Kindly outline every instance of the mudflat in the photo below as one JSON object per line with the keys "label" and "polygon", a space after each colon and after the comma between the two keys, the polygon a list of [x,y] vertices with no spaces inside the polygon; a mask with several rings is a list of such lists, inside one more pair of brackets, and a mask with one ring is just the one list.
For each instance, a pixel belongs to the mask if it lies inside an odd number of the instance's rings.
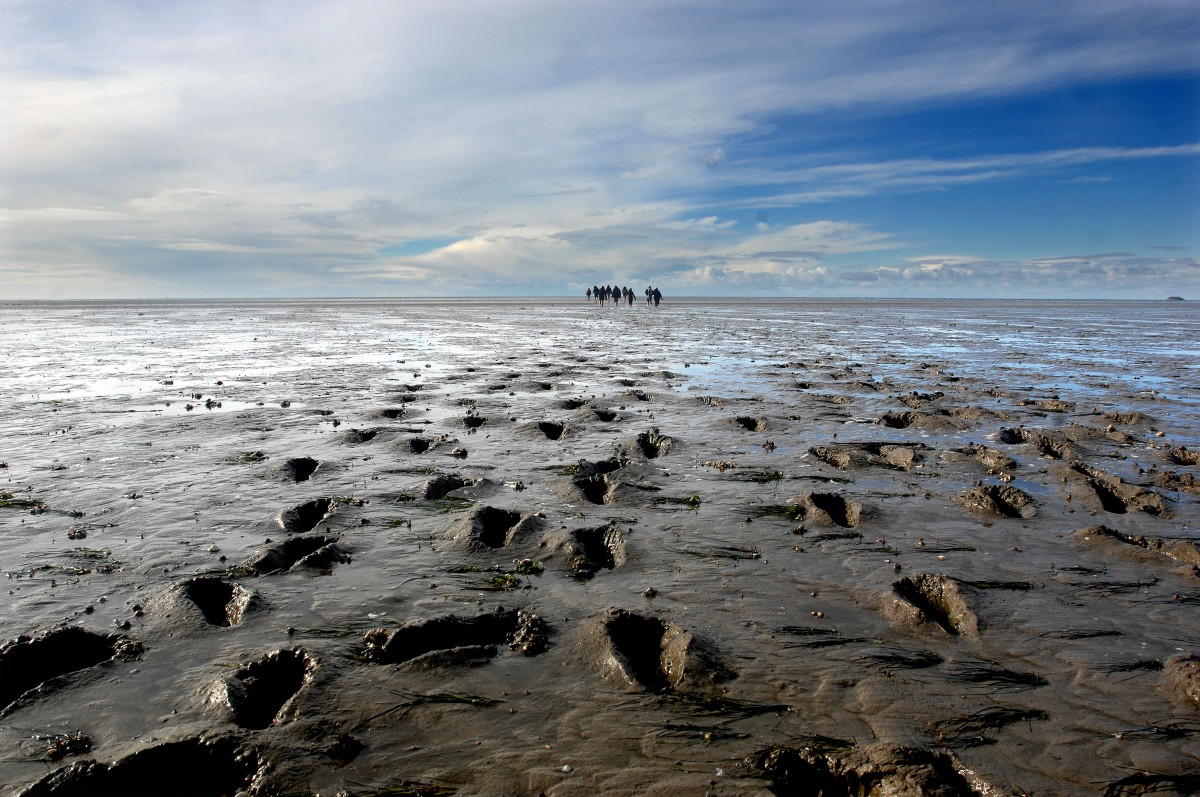
{"label": "mudflat", "polygon": [[846,794],[1193,794],[1200,790],[1200,538],[1195,480],[1200,448],[1200,316],[1189,303],[676,300],[657,308],[597,305],[581,299],[1,304],[0,549],[9,601],[0,621],[0,794],[53,795],[118,793],[423,795]]}

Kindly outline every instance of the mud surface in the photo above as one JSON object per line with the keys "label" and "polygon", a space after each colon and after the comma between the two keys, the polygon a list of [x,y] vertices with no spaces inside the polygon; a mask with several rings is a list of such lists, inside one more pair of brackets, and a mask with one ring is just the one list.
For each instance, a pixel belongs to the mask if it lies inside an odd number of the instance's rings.
{"label": "mud surface", "polygon": [[0,626],[0,794],[130,793],[167,776],[198,794],[723,795],[803,794],[816,782],[829,794],[1191,794],[1199,787],[1200,538],[1195,483],[1200,436],[1200,316],[1189,303],[681,302],[650,310],[558,300],[0,305],[5,377],[0,383],[0,550],[9,598]]}

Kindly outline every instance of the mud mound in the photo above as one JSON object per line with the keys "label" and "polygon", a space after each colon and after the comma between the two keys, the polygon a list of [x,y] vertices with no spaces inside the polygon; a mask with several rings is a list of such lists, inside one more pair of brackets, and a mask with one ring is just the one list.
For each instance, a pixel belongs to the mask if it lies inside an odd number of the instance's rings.
{"label": "mud mound", "polygon": [[898,598],[891,607],[895,617],[912,625],[934,624],[951,636],[965,635],[975,637],[979,631],[979,620],[966,599],[967,589],[954,579],[940,575],[924,573],[901,579],[893,584],[893,589]]}
{"label": "mud mound", "polygon": [[566,425],[562,423],[549,421],[542,421],[537,424],[538,428],[547,439],[556,441],[562,438],[567,429]]}
{"label": "mud mound", "polygon": [[649,459],[655,459],[668,453],[673,442],[672,438],[660,434],[658,427],[650,431],[639,434],[636,440],[636,444],[642,455]]}
{"label": "mud mound", "polygon": [[972,443],[962,449],[957,450],[961,453],[971,457],[990,469],[999,470],[1008,470],[1016,467],[1016,462],[1012,458],[997,450],[985,446]]}
{"label": "mud mound", "polygon": [[482,506],[476,508],[469,516],[459,519],[446,533],[446,538],[453,541],[460,547],[475,551],[495,550],[510,544],[524,531],[535,525],[537,519],[533,516],[522,517],[521,512],[488,506]]}
{"label": "mud mound", "polygon": [[203,739],[197,738],[161,744],[132,754],[110,765],[92,761],[81,761],[47,775],[24,792],[25,797],[94,797],[100,795],[144,794],[161,790],[180,797],[220,797],[245,792],[253,785],[259,766],[257,755],[253,751],[239,748],[239,741],[233,738]]}
{"label": "mud mound", "polygon": [[286,477],[297,483],[303,482],[309,480],[319,467],[321,463],[317,460],[307,457],[296,458],[288,459],[284,465],[283,470]]}
{"label": "mud mound", "polygon": [[890,428],[904,429],[914,425],[920,425],[923,419],[930,417],[921,413],[913,412],[890,412],[885,414],[878,419],[879,423]]}
{"label": "mud mound", "polygon": [[734,420],[735,424],[740,427],[749,431],[765,431],[766,427],[766,420],[763,418],[757,418],[749,416],[737,416]]}
{"label": "mud mound", "polygon": [[254,730],[264,729],[277,722],[286,703],[293,698],[310,678],[316,663],[304,650],[297,648],[272,652],[255,662],[238,670],[214,687],[209,696],[209,703],[226,712],[234,723],[243,728]]}
{"label": "mud mound", "polygon": [[1153,515],[1167,514],[1168,509],[1164,499],[1160,494],[1136,485],[1127,483],[1115,475],[1104,472],[1081,463],[1075,463],[1071,469],[1085,477],[1085,481],[1095,493],[1105,511],[1116,514],[1124,514],[1130,511],[1140,511]]}
{"label": "mud mound", "polygon": [[339,537],[319,536],[297,536],[263,549],[245,566],[254,574],[259,575],[289,571],[295,568],[305,567],[323,570],[330,570],[334,564],[350,562],[350,558],[347,551],[338,545]]}
{"label": "mud mound", "polygon": [[863,516],[863,505],[838,493],[811,493],[803,496],[799,503],[804,509],[804,520],[808,522],[829,523],[845,528],[853,528],[858,526]]}
{"label": "mud mound", "polygon": [[302,534],[311,531],[319,524],[333,514],[335,510],[335,505],[332,498],[317,498],[281,512],[275,519],[278,524],[287,534]]}
{"label": "mud mound", "polygon": [[1186,466],[1200,464],[1200,451],[1190,450],[1183,446],[1168,451],[1168,459],[1174,464]]}
{"label": "mud mound", "polygon": [[773,746],[760,751],[747,760],[751,770],[770,780],[773,792],[782,795],[809,795],[825,797],[908,797],[916,795],[943,797],[975,797],[982,793],[960,773],[964,768],[949,754],[912,747],[885,745],[834,752],[822,749],[822,744],[797,748]]}
{"label": "mud mound", "polygon": [[1155,486],[1165,489],[1178,492],[1198,492],[1194,475],[1190,473],[1181,474],[1174,471],[1168,471],[1163,473],[1156,473],[1151,483]]}
{"label": "mud mound", "polygon": [[493,612],[466,618],[450,615],[405,625],[390,634],[384,629],[371,630],[364,639],[364,659],[380,663],[411,663],[416,667],[469,661],[481,657],[490,657],[496,654],[495,646],[505,644],[527,655],[535,655],[546,649],[549,629],[542,619],[535,614],[523,611],[498,609]]}
{"label": "mud mound", "polygon": [[1174,700],[1195,710],[1200,712],[1200,658],[1193,654],[1174,657],[1166,661],[1162,675],[1162,687]]}
{"label": "mud mound", "polygon": [[1004,517],[1017,518],[1028,518],[1036,515],[1036,506],[1033,498],[1023,491],[1010,485],[976,485],[965,492],[962,497],[963,502],[971,509]]}
{"label": "mud mound", "polygon": [[182,595],[196,605],[201,611],[205,619],[210,625],[227,627],[239,624],[247,611],[253,604],[256,598],[252,592],[239,584],[227,582],[219,578],[209,577],[198,577],[184,582],[180,587]]}
{"label": "mud mound", "polygon": [[610,609],[602,621],[602,627],[609,651],[608,663],[625,682],[632,686],[655,692],[670,689],[706,687],[735,676],[732,671],[720,662],[714,648],[708,643],[673,624],[664,622],[659,618],[619,609]]}
{"label": "mud mound", "polygon": [[118,657],[129,659],[141,655],[141,643],[121,635],[101,635],[79,627],[69,626],[52,631],[37,638],[21,636],[0,647],[0,714],[4,713],[25,694],[60,676],[90,668]]}
{"label": "mud mound", "polygon": [[916,409],[924,406],[938,399],[943,398],[945,394],[941,391],[937,391],[929,393],[913,391],[908,394],[902,396],[898,396],[897,399],[911,408]]}
{"label": "mud mound", "polygon": [[1106,539],[1145,550],[1189,564],[1200,564],[1200,546],[1196,541],[1188,539],[1175,539],[1150,537],[1143,535],[1129,535],[1103,525],[1093,525],[1072,533],[1072,537],[1079,540]]}

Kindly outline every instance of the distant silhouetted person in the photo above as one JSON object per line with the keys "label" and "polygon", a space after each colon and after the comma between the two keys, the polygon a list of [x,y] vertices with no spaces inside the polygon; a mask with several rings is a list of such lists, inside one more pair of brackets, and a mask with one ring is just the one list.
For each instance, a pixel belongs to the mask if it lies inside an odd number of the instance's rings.
{"label": "distant silhouetted person", "polygon": [[656,287],[652,289],[652,295],[654,306],[658,307],[662,299],[662,295],[659,289]]}

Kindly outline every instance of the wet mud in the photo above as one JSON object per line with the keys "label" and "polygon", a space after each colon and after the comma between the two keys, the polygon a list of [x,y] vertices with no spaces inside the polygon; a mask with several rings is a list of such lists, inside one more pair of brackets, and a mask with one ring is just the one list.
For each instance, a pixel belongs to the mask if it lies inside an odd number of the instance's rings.
{"label": "wet mud", "polygon": [[145,793],[147,783],[170,783],[175,794],[733,795],[738,794],[1194,794],[1200,729],[1198,472],[1200,443],[1199,317],[1189,303],[695,301],[646,309],[518,300],[0,304],[0,342],[7,354],[0,439],[0,551],[9,603],[1,614],[0,727],[0,795]]}

